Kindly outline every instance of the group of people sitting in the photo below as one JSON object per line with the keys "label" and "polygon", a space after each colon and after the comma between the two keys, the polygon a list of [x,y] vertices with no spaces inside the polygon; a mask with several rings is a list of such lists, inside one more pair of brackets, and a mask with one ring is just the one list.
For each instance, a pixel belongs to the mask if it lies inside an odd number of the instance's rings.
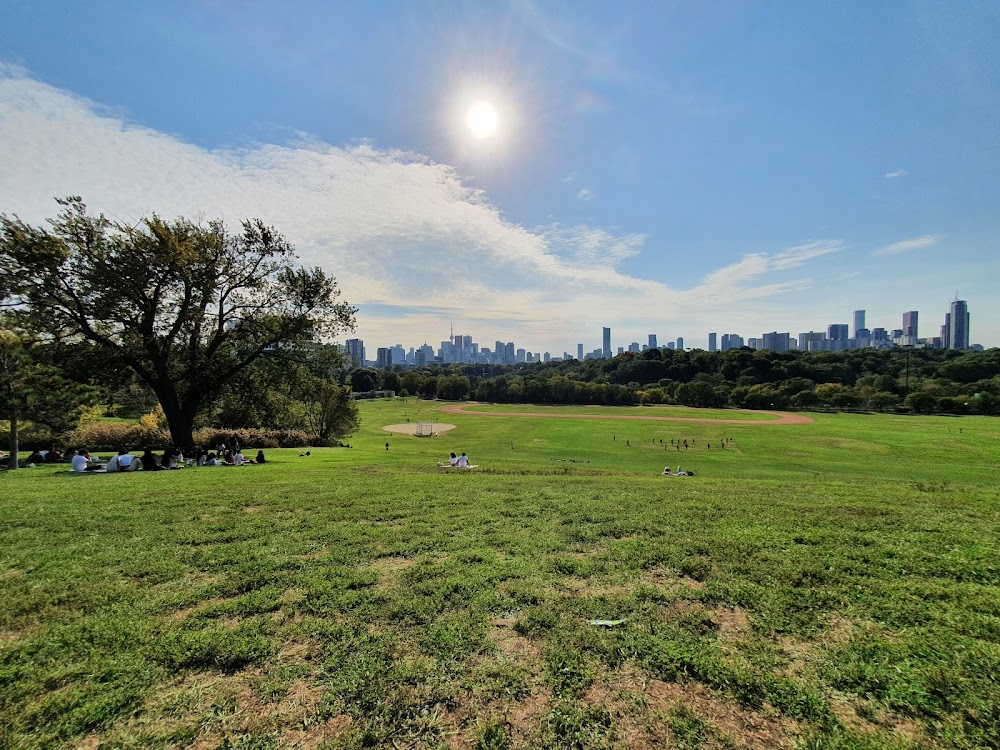
{"label": "group of people sitting", "polygon": [[239,447],[227,448],[223,443],[221,451],[211,453],[205,449],[193,448],[185,452],[177,448],[166,448],[160,457],[147,447],[141,455],[132,455],[127,449],[121,448],[115,456],[105,462],[95,459],[87,449],[68,450],[64,453],[54,449],[47,451],[33,451],[27,459],[28,466],[67,461],[71,464],[71,471],[79,473],[90,471],[103,471],[108,473],[141,470],[156,471],[182,468],[186,466],[235,466],[267,463],[263,450],[259,450],[255,458],[247,458]]}
{"label": "group of people sitting", "polygon": [[449,457],[447,463],[442,462],[438,462],[438,468],[475,468],[470,462],[465,452],[462,452],[460,456],[456,456],[456,453],[452,452]]}
{"label": "group of people sitting", "polygon": [[678,466],[676,473],[672,473],[669,466],[666,466],[663,471],[662,474],[666,476],[695,476],[694,472],[690,470],[684,471],[681,466]]}

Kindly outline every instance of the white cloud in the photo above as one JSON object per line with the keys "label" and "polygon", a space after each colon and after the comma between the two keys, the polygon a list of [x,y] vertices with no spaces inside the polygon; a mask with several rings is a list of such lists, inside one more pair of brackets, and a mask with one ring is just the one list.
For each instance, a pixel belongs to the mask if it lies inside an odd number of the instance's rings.
{"label": "white cloud", "polygon": [[901,170],[891,171],[883,175],[885,179],[893,179],[906,176],[909,174],[907,170],[903,169],[899,169]]}
{"label": "white cloud", "polygon": [[776,254],[771,264],[774,269],[786,269],[800,266],[810,259],[838,252],[843,249],[843,242],[834,240],[823,240],[811,242],[784,250]]}
{"label": "white cloud", "polygon": [[[449,317],[476,327],[466,329],[482,341],[500,338],[569,346],[576,331],[631,314],[654,320],[731,310],[734,304],[804,288],[808,280],[776,280],[774,272],[796,267],[813,258],[840,250],[840,242],[816,241],[771,255],[756,253],[698,279],[679,278],[672,286],[626,274],[621,266],[645,249],[645,236],[592,227],[552,225],[529,229],[505,219],[483,192],[466,186],[453,168],[417,154],[380,148],[367,142],[344,148],[304,138],[295,143],[209,150],[137,124],[91,102],[33,80],[16,69],[0,67],[0,209],[36,223],[57,212],[54,196],[81,195],[92,209],[131,222],[154,211],[164,216],[220,217],[231,224],[256,216],[285,232],[306,264],[321,265],[337,277],[347,301],[362,307],[358,332],[373,341],[414,343],[439,337]],[[408,309],[408,314],[380,314],[378,310]]]}
{"label": "white cloud", "polygon": [[875,250],[872,254],[876,256],[892,255],[904,253],[929,247],[938,243],[944,236],[940,234],[929,234],[912,239],[896,242]]}
{"label": "white cloud", "polygon": [[587,188],[583,188],[578,192],[577,197],[582,200],[591,200],[595,197],[593,191]]}

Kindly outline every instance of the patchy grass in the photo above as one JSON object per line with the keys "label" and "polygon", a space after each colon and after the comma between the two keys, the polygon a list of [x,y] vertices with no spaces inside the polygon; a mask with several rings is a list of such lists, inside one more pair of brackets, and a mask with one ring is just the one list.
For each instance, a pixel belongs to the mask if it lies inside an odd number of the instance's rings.
{"label": "patchy grass", "polygon": [[[380,425],[433,416],[433,403],[364,403],[365,427],[349,449],[271,452],[267,466],[73,478],[50,467],[0,476],[0,748],[114,747],[715,748],[971,748],[1000,746],[1000,650],[998,432],[993,420],[820,415],[812,426],[732,426],[732,448],[707,451],[705,424],[683,428],[696,478],[663,478],[657,423],[612,423],[449,415],[458,428],[442,439],[392,438],[388,453]],[[433,464],[454,447],[499,473],[441,473]],[[553,475],[553,459],[561,454],[591,461]],[[794,450],[811,454],[800,467],[785,465]],[[602,430],[630,429],[629,447]],[[625,620],[616,627],[595,627],[589,620]]]}

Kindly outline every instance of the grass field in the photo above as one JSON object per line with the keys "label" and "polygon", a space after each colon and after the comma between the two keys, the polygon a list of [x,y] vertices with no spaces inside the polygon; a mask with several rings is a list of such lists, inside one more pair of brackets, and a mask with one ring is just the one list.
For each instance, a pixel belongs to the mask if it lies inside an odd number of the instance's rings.
{"label": "grass field", "polygon": [[[266,466],[74,477],[51,467],[0,475],[0,748],[682,748],[996,748],[1000,742],[1000,420],[817,414],[812,425],[726,424],[562,419],[441,413],[442,404],[411,400],[362,403],[363,428],[346,449],[270,452]],[[390,435],[380,427],[410,419],[449,422],[458,427],[437,439]],[[480,469],[463,473],[435,467],[451,451],[466,451]],[[695,469],[696,478],[660,477],[665,464]]]}

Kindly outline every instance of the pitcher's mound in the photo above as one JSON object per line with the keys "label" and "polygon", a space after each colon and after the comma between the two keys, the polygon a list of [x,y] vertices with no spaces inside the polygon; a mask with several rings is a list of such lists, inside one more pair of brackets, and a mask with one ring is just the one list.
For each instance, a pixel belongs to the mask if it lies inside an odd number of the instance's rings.
{"label": "pitcher's mound", "polygon": [[[382,429],[387,432],[410,435],[415,435],[417,430],[417,423],[405,423],[403,424],[396,424],[384,426]],[[433,423],[433,433],[435,436],[456,428],[454,424],[439,423]]]}

